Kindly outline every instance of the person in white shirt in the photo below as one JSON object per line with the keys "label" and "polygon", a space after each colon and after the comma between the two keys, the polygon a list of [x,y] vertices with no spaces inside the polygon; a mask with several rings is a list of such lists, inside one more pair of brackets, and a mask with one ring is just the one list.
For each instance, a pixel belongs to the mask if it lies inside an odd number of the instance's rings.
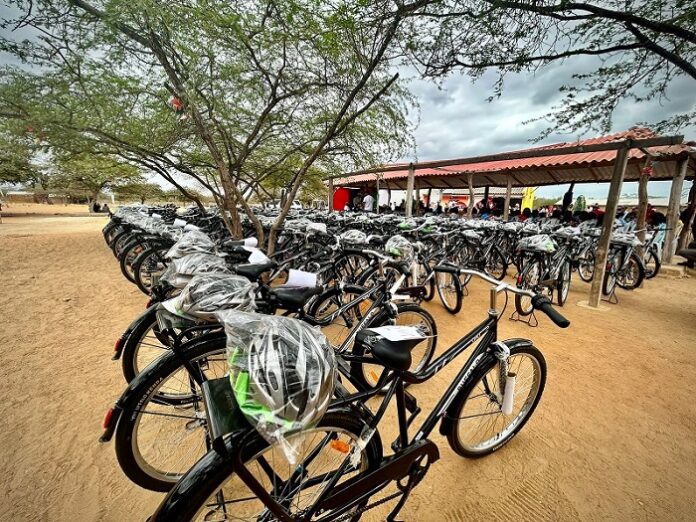
{"label": "person in white shirt", "polygon": [[363,207],[364,211],[369,212],[373,212],[374,198],[371,194],[368,193],[363,199]]}

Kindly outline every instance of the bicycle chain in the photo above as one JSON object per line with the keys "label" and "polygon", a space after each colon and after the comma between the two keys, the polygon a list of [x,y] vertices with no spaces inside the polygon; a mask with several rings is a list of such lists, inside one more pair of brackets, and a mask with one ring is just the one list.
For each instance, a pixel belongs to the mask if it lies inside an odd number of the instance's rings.
{"label": "bicycle chain", "polygon": [[369,510],[379,506],[404,494],[400,491],[399,491],[382,499],[357,510],[343,515],[335,520],[335,522],[342,522],[346,520],[350,520],[354,516],[361,514]]}

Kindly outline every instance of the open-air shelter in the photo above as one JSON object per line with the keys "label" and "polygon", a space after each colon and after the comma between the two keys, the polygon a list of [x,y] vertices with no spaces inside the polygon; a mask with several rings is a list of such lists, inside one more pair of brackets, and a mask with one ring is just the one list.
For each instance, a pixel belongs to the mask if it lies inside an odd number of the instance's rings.
{"label": "open-air shelter", "polygon": [[[393,190],[406,190],[406,202],[412,201],[414,191],[422,189],[451,189],[468,188],[473,201],[475,187],[506,187],[504,218],[508,218],[511,187],[543,186],[571,183],[611,183],[605,212],[610,216],[615,215],[623,181],[639,181],[639,204],[638,229],[643,227],[648,203],[647,184],[649,180],[672,180],[667,218],[667,232],[662,261],[670,262],[675,243],[675,231],[679,213],[679,203],[684,180],[693,177],[696,172],[696,150],[684,142],[683,136],[657,136],[647,128],[634,128],[625,132],[571,143],[561,143],[522,150],[475,157],[382,166],[329,178],[329,210],[334,187],[357,187]],[[597,262],[589,301],[591,305],[598,306],[611,233],[612,220],[604,220],[596,256]],[[693,196],[690,201],[692,216],[695,203]],[[406,213],[410,215],[412,205],[406,204]]]}

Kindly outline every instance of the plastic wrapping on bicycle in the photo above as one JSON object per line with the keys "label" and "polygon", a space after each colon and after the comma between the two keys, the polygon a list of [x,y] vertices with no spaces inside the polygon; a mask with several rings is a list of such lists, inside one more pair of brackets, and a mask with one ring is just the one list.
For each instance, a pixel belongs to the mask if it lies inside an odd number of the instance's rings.
{"label": "plastic wrapping on bicycle", "polygon": [[538,294],[532,298],[532,306],[545,314],[558,326],[562,328],[566,328],[570,325],[570,321],[557,311],[553,306],[551,302],[547,297],[540,294]]}

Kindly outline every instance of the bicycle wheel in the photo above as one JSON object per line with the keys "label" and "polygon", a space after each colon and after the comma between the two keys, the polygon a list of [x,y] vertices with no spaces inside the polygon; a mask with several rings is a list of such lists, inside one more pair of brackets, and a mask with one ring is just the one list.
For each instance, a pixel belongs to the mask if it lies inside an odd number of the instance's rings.
{"label": "bicycle wheel", "polygon": [[[285,507],[293,519],[314,503],[359,438],[365,424],[356,414],[328,412],[315,428],[287,437],[294,443],[299,444],[298,464],[290,464],[278,445],[270,445],[258,435],[240,447],[233,447],[229,436],[222,439],[226,450],[208,452],[167,496],[149,520],[153,522],[224,521],[255,521],[273,519],[264,505],[233,471],[231,456],[240,453],[246,468],[269,494]],[[338,484],[376,468],[382,459],[382,447],[379,433],[376,431],[360,454],[359,461],[340,478]],[[368,503],[366,498],[350,511],[355,514],[347,519],[356,522],[361,516],[358,510]],[[321,513],[325,519],[333,519],[329,510]],[[287,486],[292,476],[292,487]]]}
{"label": "bicycle wheel", "polygon": [[607,296],[611,295],[614,291],[617,284],[617,279],[613,271],[609,269],[605,271],[602,287],[602,291],[603,295]]}
{"label": "bicycle wheel", "polygon": [[[531,259],[525,263],[525,267],[521,277],[521,281],[517,286],[524,289],[529,289],[533,288],[539,284],[541,280],[541,266],[538,259]],[[515,306],[517,313],[521,316],[528,316],[533,312],[534,308],[533,309],[531,298],[527,296],[522,296],[515,293]]]}
{"label": "bicycle wheel", "polygon": [[578,274],[581,279],[585,282],[591,282],[594,274],[595,262],[595,256],[593,252],[588,250],[584,256],[578,259]]}
{"label": "bicycle wheel", "polygon": [[170,339],[159,330],[156,314],[157,306],[151,306],[129,326],[130,334],[126,337],[121,355],[122,371],[126,382],[131,382],[143,369],[170,349]]}
{"label": "bicycle wheel", "polygon": [[645,278],[650,279],[654,277],[659,273],[661,266],[661,261],[659,258],[655,249],[651,248],[647,253],[644,260],[645,266]]}
{"label": "bicycle wheel", "polygon": [[645,278],[646,271],[642,261],[634,251],[629,258],[628,265],[617,272],[617,285],[622,288],[628,290],[632,290],[640,286]]}
{"label": "bicycle wheel", "polygon": [[477,369],[474,376],[458,395],[449,411],[451,418],[455,419],[447,435],[449,443],[453,450],[460,455],[471,458],[478,458],[494,452],[509,442],[522,428],[529,419],[537,406],[544,389],[546,378],[546,362],[541,352],[533,346],[512,348],[509,360],[509,372],[517,374],[512,413],[506,416],[502,411],[502,399],[504,390],[500,390],[500,361],[491,359],[485,367]]}
{"label": "bicycle wheel", "polygon": [[149,295],[152,286],[157,278],[163,273],[166,268],[166,264],[164,256],[169,249],[165,247],[152,247],[141,253],[133,262],[133,270],[136,284],[141,291],[147,295]]}
{"label": "bicycle wheel", "polygon": [[[384,312],[379,315],[369,324],[370,328],[388,324],[418,326],[423,329],[428,338],[415,347],[412,351],[412,364],[408,371],[417,373],[428,365],[434,354],[437,340],[437,329],[435,321],[429,313],[418,305],[411,303],[399,304],[396,318],[392,319]],[[365,389],[374,389],[384,369],[382,365],[355,362],[351,362],[351,374]],[[363,347],[354,345],[352,354],[360,356],[364,354]]]}
{"label": "bicycle wheel", "polygon": [[[320,323],[328,321],[331,315],[336,313],[338,309],[363,295],[367,289],[356,285],[345,285],[343,289],[332,287],[319,296],[309,309],[308,315]],[[356,303],[341,314],[329,325],[322,327],[322,331],[333,347],[339,347],[351,333],[353,329],[364,316],[368,309],[372,306],[374,300],[371,296]]]}
{"label": "bicycle wheel", "polygon": [[458,313],[461,309],[463,301],[463,293],[461,281],[457,275],[443,272],[436,272],[436,288],[441,301],[446,310],[452,314]]}
{"label": "bicycle wheel", "polygon": [[225,349],[225,337],[191,342],[189,346],[182,346],[179,356],[170,350],[148,367],[132,382],[124,396],[128,396],[114,434],[114,444],[119,465],[130,480],[143,488],[155,491],[166,492],[206,453],[206,416],[200,389],[183,366],[184,360],[195,366],[208,378],[222,378],[228,371]]}
{"label": "bicycle wheel", "polygon": [[556,294],[557,303],[559,306],[563,306],[567,300],[569,293],[571,278],[571,266],[570,261],[565,261],[561,267],[557,281]]}
{"label": "bicycle wheel", "polygon": [[126,279],[135,284],[135,278],[133,268],[133,263],[139,254],[140,255],[145,249],[145,244],[135,237],[129,244],[125,246],[123,254],[119,259],[120,270]]}
{"label": "bicycle wheel", "polygon": [[501,281],[506,276],[507,270],[507,263],[504,256],[497,247],[493,247],[488,258],[486,259],[485,268],[485,272],[489,275]]}
{"label": "bicycle wheel", "polygon": [[433,274],[432,266],[436,265],[434,261],[431,261],[427,263],[423,262],[419,262],[418,267],[418,275],[414,283],[415,285],[424,286],[425,292],[423,299],[430,302],[433,298],[435,293],[435,274]]}

